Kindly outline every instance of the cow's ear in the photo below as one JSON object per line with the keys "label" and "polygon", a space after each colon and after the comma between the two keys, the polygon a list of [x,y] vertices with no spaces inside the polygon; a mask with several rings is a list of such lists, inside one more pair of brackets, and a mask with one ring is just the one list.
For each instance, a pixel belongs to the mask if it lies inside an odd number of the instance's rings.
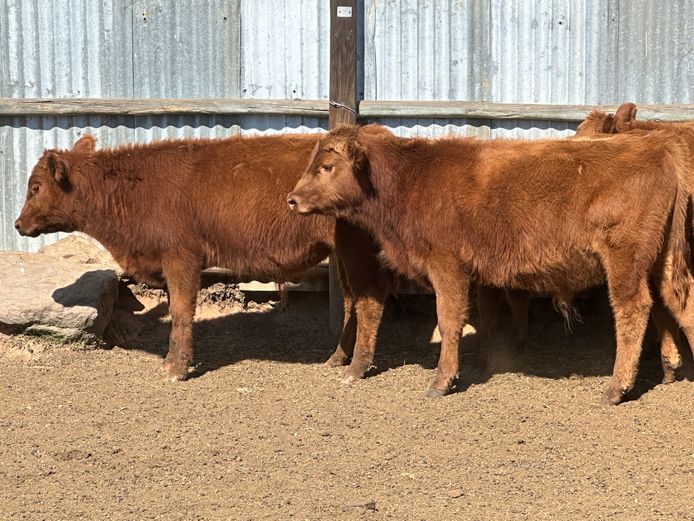
{"label": "cow's ear", "polygon": [[74,144],[73,148],[73,152],[84,154],[92,154],[95,150],[96,139],[92,136],[87,134],[83,136]]}
{"label": "cow's ear", "polygon": [[615,121],[620,122],[626,123],[635,120],[637,111],[637,106],[633,103],[629,102],[627,103],[623,103],[618,109],[615,115]]}
{"label": "cow's ear", "polygon": [[611,114],[606,114],[603,121],[602,133],[610,134],[615,133],[615,116]]}
{"label": "cow's ear", "polygon": [[351,162],[356,165],[360,165],[365,159],[365,151],[358,139],[349,139],[348,143],[346,148],[348,157]]}
{"label": "cow's ear", "polygon": [[47,165],[49,173],[59,184],[68,182],[68,173],[69,171],[68,166],[64,159],[54,152],[49,152],[47,156]]}

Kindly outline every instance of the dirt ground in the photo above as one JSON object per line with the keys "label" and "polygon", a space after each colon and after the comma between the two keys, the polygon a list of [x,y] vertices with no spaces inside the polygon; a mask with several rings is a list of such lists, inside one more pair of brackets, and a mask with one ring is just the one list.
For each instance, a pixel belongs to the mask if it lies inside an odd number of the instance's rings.
{"label": "dirt ground", "polygon": [[[160,369],[169,329],[165,303],[146,297],[147,309],[136,318],[141,332],[124,346],[109,349],[62,347],[22,337],[4,337],[0,343],[0,376],[3,404],[0,410],[0,519],[217,520],[301,519],[493,520],[694,520],[694,385],[691,374],[670,385],[660,385],[659,357],[652,349],[644,354],[634,399],[614,408],[600,403],[615,353],[612,324],[604,294],[579,303],[584,321],[570,334],[547,300],[536,300],[531,307],[530,345],[519,355],[512,348],[504,314],[487,372],[476,368],[465,355],[459,391],[434,402],[423,398],[437,361],[439,344],[431,339],[436,317],[431,296],[410,296],[391,302],[379,337],[376,366],[367,379],[348,387],[339,383],[341,371],[323,366],[335,343],[329,331],[326,294],[292,293],[285,311],[269,303],[236,306],[204,305],[195,324],[197,370],[192,379],[181,383],[166,382]],[[463,340],[464,353],[475,339],[471,335]]]}

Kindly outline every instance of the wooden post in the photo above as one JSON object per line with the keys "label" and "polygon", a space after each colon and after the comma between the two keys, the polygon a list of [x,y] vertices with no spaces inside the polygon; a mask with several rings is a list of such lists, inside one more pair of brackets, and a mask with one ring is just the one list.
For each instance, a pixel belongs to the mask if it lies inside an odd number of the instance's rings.
{"label": "wooden post", "polygon": [[[330,100],[329,115],[329,129],[341,124],[355,124],[357,119],[356,76],[356,36],[357,0],[330,0],[330,77],[329,96]],[[341,331],[343,323],[343,302],[336,265],[336,260],[334,254],[330,257],[329,276],[330,329],[337,334]]]}

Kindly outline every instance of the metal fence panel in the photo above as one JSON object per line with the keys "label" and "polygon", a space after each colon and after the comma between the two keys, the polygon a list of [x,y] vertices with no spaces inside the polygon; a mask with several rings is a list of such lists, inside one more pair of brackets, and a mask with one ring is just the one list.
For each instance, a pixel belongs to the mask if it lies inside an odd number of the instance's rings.
{"label": "metal fence panel", "polygon": [[[359,51],[359,92],[368,100],[469,100],[529,103],[611,104],[629,100],[639,103],[692,103],[694,76],[694,0],[657,1],[584,0],[363,0],[358,6],[359,35],[363,34],[364,46]],[[322,0],[6,0],[0,4],[0,97],[92,97],[103,98],[156,97],[230,97],[290,99],[327,99],[329,82],[329,2]],[[55,239],[22,240],[11,227],[21,205],[29,171],[45,148],[68,147],[85,131],[96,135],[102,147],[174,137],[220,137],[236,133],[318,131],[327,127],[325,119],[255,115],[236,117],[194,116],[146,117],[0,117],[0,248],[31,250]],[[384,118],[379,120],[400,135],[474,135],[482,138],[505,137],[537,138],[571,135],[574,124],[556,122],[413,118]]]}

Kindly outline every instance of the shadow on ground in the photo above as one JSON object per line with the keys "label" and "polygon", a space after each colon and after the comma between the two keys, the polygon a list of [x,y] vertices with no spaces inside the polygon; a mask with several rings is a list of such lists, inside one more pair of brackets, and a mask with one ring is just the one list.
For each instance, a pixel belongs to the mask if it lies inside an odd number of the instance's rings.
{"label": "shadow on ground", "polygon": [[[549,299],[536,299],[531,303],[529,317],[529,341],[523,352],[517,352],[511,338],[509,311],[502,308],[485,369],[475,355],[477,340],[473,333],[461,341],[461,379],[455,391],[463,391],[471,385],[486,382],[493,374],[514,373],[557,379],[579,376],[608,376],[612,373],[615,345],[612,318],[606,293],[598,291],[589,298],[577,300],[576,305],[583,319],[569,330]],[[199,309],[194,326],[194,377],[246,360],[268,360],[286,363],[317,364],[325,362],[335,347],[337,339],[328,329],[328,296],[320,293],[292,293],[285,309],[265,303],[254,311],[210,313]],[[416,364],[427,369],[435,369],[441,344],[431,339],[436,323],[434,297],[427,295],[405,295],[389,301],[379,333],[374,367],[366,376],[371,377],[404,365]],[[138,334],[121,347],[140,350],[164,357],[168,348],[170,325],[167,315],[166,299],[136,317]],[[662,374],[657,344],[647,334],[636,387],[628,398],[637,398],[661,382]],[[685,360],[684,376],[693,380],[692,359],[686,344],[681,351]]]}

